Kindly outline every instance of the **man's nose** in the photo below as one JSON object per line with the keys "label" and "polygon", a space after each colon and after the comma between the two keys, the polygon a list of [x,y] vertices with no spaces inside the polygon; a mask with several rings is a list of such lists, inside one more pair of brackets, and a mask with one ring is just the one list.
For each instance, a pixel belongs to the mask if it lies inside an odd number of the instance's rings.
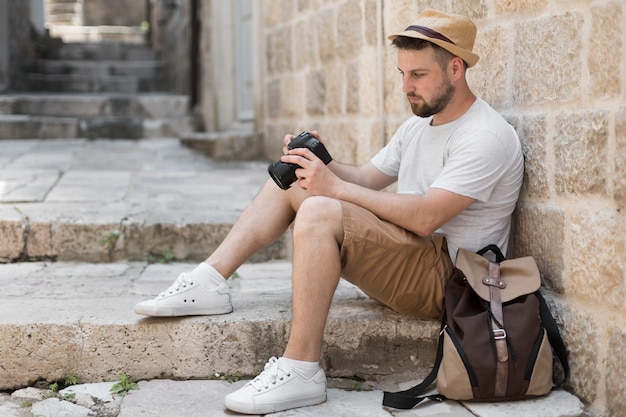
{"label": "man's nose", "polygon": [[415,90],[415,88],[412,83],[408,80],[407,81],[406,77],[402,79],[402,91],[404,94],[409,93],[414,90]]}
{"label": "man's nose", "polygon": [[406,76],[404,76],[402,81],[403,83],[403,93],[407,94],[406,93],[414,91],[414,85],[410,82],[410,78],[409,78]]}

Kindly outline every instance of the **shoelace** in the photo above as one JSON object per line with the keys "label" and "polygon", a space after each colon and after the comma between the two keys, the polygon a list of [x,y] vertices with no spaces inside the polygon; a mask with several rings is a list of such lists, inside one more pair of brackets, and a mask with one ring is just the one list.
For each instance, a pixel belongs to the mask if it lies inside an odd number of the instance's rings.
{"label": "shoelace", "polygon": [[291,374],[290,372],[281,368],[276,357],[272,357],[265,366],[263,372],[250,382],[250,385],[256,389],[257,391],[261,391],[262,388],[266,389],[272,384],[276,384],[277,381],[282,381],[285,377],[289,377]]}
{"label": "shoelace", "polygon": [[179,289],[187,287],[187,285],[191,285],[194,283],[191,279],[191,274],[188,272],[182,272],[170,287],[165,290],[160,296],[165,296],[179,290]]}

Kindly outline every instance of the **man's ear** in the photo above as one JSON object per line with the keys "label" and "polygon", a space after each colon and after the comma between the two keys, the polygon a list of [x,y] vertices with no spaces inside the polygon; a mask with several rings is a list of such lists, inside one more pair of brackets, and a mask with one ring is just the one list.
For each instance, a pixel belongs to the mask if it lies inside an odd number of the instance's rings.
{"label": "man's ear", "polygon": [[461,78],[465,74],[466,65],[464,61],[459,57],[455,56],[450,61],[448,65],[449,74],[452,79],[457,80]]}

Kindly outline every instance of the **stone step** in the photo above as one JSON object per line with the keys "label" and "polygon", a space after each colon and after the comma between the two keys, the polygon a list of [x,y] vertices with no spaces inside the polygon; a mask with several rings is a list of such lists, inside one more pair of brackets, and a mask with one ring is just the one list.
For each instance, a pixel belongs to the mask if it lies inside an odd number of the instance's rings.
{"label": "stone step", "polygon": [[[61,260],[100,262],[123,259],[144,259],[170,256],[180,260],[201,261],[221,242],[228,230],[268,177],[265,162],[227,163],[216,162],[180,145],[178,139],[127,140],[87,140],[83,139],[11,140],[0,141],[0,229],[3,237],[0,241],[0,259],[9,260],[51,258]],[[288,255],[289,234],[256,255],[254,260],[283,259]]]}
{"label": "stone step", "polygon": [[[143,299],[150,298],[167,288],[180,273],[192,269],[196,264],[153,264],[124,262],[99,264],[39,262],[0,265],[3,288],[1,299],[0,331],[5,341],[0,349],[3,360],[3,371],[0,375],[0,390],[14,389],[30,385],[39,380],[56,381],[73,374],[85,382],[113,380],[122,372],[140,379],[169,378],[213,378],[217,375],[255,375],[270,357],[280,355],[286,344],[291,319],[291,263],[286,261],[273,262],[244,264],[230,281],[234,312],[226,315],[182,318],[144,318],[133,313],[133,305]],[[362,291],[343,281],[337,290],[326,327],[322,363],[330,377],[356,377],[369,380],[393,376],[422,375],[431,366],[435,355],[439,326],[438,321],[422,321],[399,315],[364,296]]]}
{"label": "stone step", "polygon": [[190,131],[186,132],[181,135],[181,143],[206,155],[212,158],[224,161],[237,160],[251,160],[260,158],[263,152],[262,145],[259,135],[253,132],[234,130],[228,130],[220,132],[194,132]]}
{"label": "stone step", "polygon": [[77,74],[42,74],[26,72],[21,75],[21,83],[25,91],[42,92],[89,93],[124,93],[129,94],[136,93],[159,92],[167,92],[169,88],[166,75],[150,76],[117,75]]}
{"label": "stone step", "polygon": [[15,95],[0,95],[0,114],[10,114],[52,116],[77,117],[116,116],[158,118],[175,117],[184,117],[188,112],[188,99],[187,95],[167,94],[141,94],[137,95],[115,94],[17,94]]}
{"label": "stone step", "polygon": [[[132,308],[136,302],[153,296],[166,288],[180,272],[189,271],[195,264],[152,264],[125,262],[106,264],[60,263],[25,263],[0,265],[0,278],[2,282],[0,329],[5,341],[0,348],[4,371],[0,374],[0,390],[18,390],[10,396],[0,396],[0,412],[9,417],[23,417],[30,411],[33,415],[78,417],[107,410],[107,416],[136,417],[148,415],[223,416],[232,415],[223,408],[223,396],[243,386],[248,378],[258,374],[270,356],[280,356],[287,342],[291,317],[291,264],[285,261],[243,264],[229,281],[235,312],[226,315],[179,318],[148,318],[134,314]],[[580,400],[564,390],[555,390],[545,397],[524,401],[494,403],[426,402],[409,411],[382,408],[382,390],[395,391],[409,388],[420,382],[430,369],[434,360],[440,322],[412,319],[398,314],[369,299],[359,289],[341,280],[333,299],[324,335],[321,363],[328,377],[328,402],[322,405],[289,411],[290,416],[398,416],[482,417],[505,416],[580,417],[589,415]],[[59,398],[48,400],[47,391],[21,388],[44,382],[65,381],[69,376],[80,379],[81,385],[72,386],[60,392]],[[111,396],[110,389],[118,379],[121,373],[140,381],[138,388],[118,402]],[[81,397],[76,406],[70,403],[72,392]],[[90,394],[99,401],[85,401],[85,394]]]}
{"label": "stone step", "polygon": [[76,42],[64,43],[49,51],[45,59],[78,60],[92,60],[99,61],[120,60],[139,61],[156,60],[158,57],[154,50],[144,43],[131,43],[115,41],[107,41],[103,42]]}
{"label": "stone step", "polygon": [[194,129],[192,117],[187,114],[188,100],[187,96],[166,94],[116,95],[88,95],[76,94],[72,95],[62,94],[51,95],[33,94],[20,94],[22,95],[0,96],[0,139],[39,138],[100,138],[132,138],[177,136]]}
{"label": "stone step", "polygon": [[146,42],[146,31],[140,27],[114,26],[103,25],[97,26],[80,26],[72,24],[68,17],[63,18],[59,18],[57,22],[49,22],[48,25],[50,36],[61,39],[65,42],[70,43],[101,42],[117,42],[138,44],[142,44]]}
{"label": "stone step", "polygon": [[163,63],[155,60],[135,61],[120,60],[118,61],[111,60],[105,61],[81,60],[37,60],[28,65],[24,70],[29,73],[40,74],[77,75],[93,77],[118,76],[130,76],[147,78],[152,77],[161,77],[165,75],[165,67]]}
{"label": "stone step", "polygon": [[110,138],[133,139],[177,136],[180,132],[192,129],[193,120],[189,117],[179,119],[173,118],[168,120],[158,119],[147,119],[127,117],[118,117],[78,118],[34,116],[20,115],[0,115],[0,139],[61,138]]}

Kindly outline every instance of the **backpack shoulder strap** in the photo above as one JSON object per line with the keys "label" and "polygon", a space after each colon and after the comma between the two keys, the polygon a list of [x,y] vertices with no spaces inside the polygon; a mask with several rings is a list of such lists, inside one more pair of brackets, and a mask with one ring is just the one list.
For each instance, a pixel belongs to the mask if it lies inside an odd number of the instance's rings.
{"label": "backpack shoulder strap", "polygon": [[436,379],[443,355],[443,331],[446,321],[446,316],[445,312],[442,321],[440,335],[439,335],[437,351],[435,362],[431,371],[427,377],[419,384],[407,390],[396,392],[384,392],[383,397],[383,406],[399,409],[411,409],[426,399],[437,401],[442,401],[446,399],[443,395],[437,394],[425,396],[421,396],[433,383]]}
{"label": "backpack shoulder strap", "polygon": [[542,323],[547,333],[549,341],[563,368],[564,374],[564,381],[559,386],[568,379],[570,375],[570,371],[567,352],[557,324],[548,307],[544,297],[543,296],[540,291],[534,292],[539,300],[540,309],[539,307],[539,312]]}

